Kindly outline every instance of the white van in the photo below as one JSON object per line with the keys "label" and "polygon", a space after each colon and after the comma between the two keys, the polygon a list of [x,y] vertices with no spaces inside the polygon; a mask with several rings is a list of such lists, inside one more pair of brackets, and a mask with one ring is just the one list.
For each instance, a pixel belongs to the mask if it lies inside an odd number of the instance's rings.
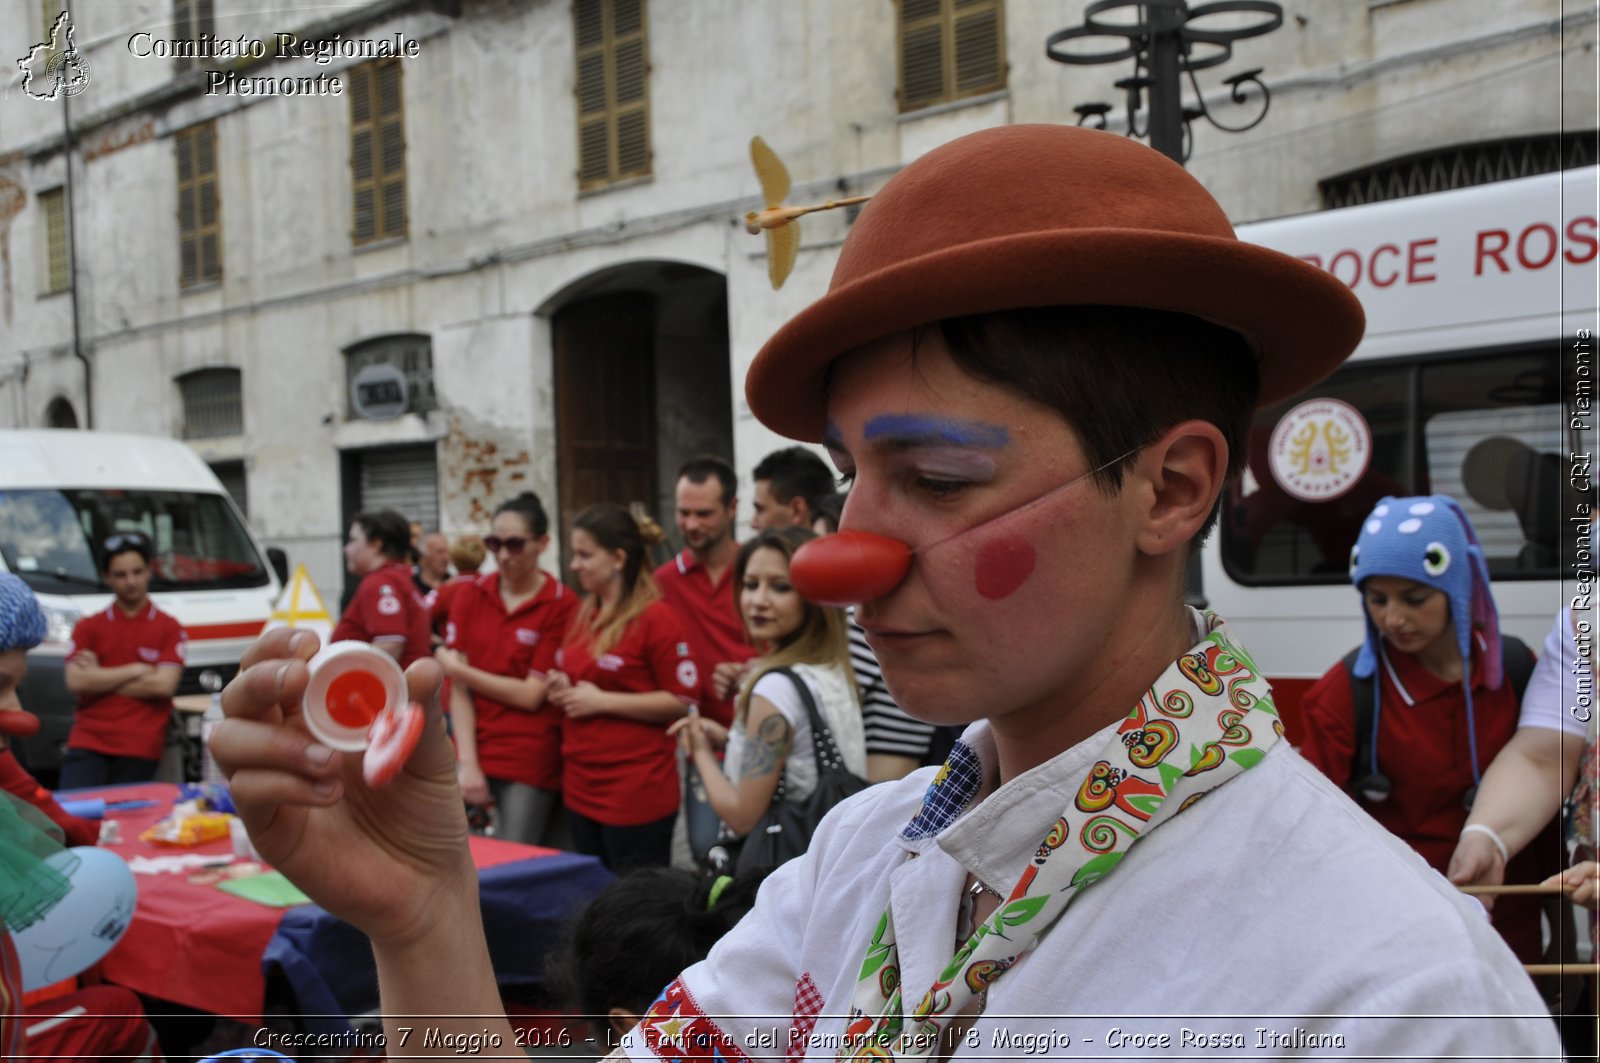
{"label": "white van", "polygon": [[1366,515],[1383,495],[1448,494],[1460,501],[1482,539],[1503,628],[1538,650],[1560,605],[1590,602],[1572,590],[1592,580],[1593,548],[1587,517],[1595,501],[1591,466],[1597,447],[1594,410],[1600,246],[1597,171],[1589,167],[1238,227],[1239,238],[1287,252],[1332,273],[1358,295],[1367,313],[1367,335],[1339,372],[1306,393],[1259,412],[1251,434],[1248,472],[1228,492],[1220,526],[1203,549],[1203,593],[1268,670],[1291,739],[1299,739],[1299,700],[1308,687],[1363,638],[1362,611],[1348,579],[1348,555]]}
{"label": "white van", "polygon": [[108,607],[114,599],[100,579],[103,541],[117,532],[142,532],[153,544],[151,595],[157,605],[184,625],[189,641],[180,694],[202,692],[201,674],[212,670],[224,682],[236,672],[243,649],[259,634],[280,592],[283,555],[275,550],[270,561],[215,474],[190,448],[173,439],[74,430],[0,431],[0,566],[27,582],[42,603],[48,622],[47,640],[29,655],[29,671],[20,693],[23,706],[43,720],[38,735],[16,743],[18,755],[34,772],[52,773],[59,765],[74,711],[74,699],[67,692],[61,671],[74,624],[85,614]]}

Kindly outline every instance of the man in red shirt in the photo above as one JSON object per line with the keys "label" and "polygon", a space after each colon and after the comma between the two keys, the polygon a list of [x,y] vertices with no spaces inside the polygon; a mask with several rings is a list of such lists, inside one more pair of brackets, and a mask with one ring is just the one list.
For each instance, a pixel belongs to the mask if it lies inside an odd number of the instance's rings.
{"label": "man in red shirt", "polygon": [[64,675],[68,689],[77,696],[77,708],[60,774],[60,786],[66,789],[153,780],[160,759],[185,656],[185,632],[175,619],[159,610],[149,598],[151,542],[141,533],[118,533],[105,539],[101,575],[116,597],[105,610],[84,617],[75,626]]}
{"label": "man in red shirt", "polygon": [[736,476],[730,464],[714,456],[699,456],[681,466],[675,486],[676,524],[686,548],[653,573],[665,600],[676,610],[683,624],[695,661],[703,662],[700,707],[705,716],[730,725],[733,717],[731,690],[726,697],[717,696],[715,676],[719,671],[726,677],[736,673],[739,665],[756,654],[749,642],[739,613],[732,575],[739,547],[732,530],[737,509]]}
{"label": "man in red shirt", "polygon": [[403,516],[391,510],[359,513],[352,521],[344,549],[347,570],[360,580],[359,587],[331,635],[332,641],[351,640],[368,642],[394,656],[403,668],[431,652],[429,611],[416,592],[408,559],[410,546],[409,529]]}

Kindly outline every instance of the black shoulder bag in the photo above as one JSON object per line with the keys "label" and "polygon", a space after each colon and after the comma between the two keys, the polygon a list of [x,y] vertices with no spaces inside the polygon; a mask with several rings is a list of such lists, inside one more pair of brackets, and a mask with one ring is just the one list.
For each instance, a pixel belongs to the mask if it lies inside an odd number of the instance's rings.
{"label": "black shoulder bag", "polygon": [[818,774],[816,788],[804,799],[794,801],[786,799],[784,784],[785,767],[780,764],[778,784],[771,805],[745,838],[736,859],[735,874],[741,874],[758,869],[775,867],[804,852],[821,820],[832,807],[868,786],[868,782],[846,769],[831,731],[821,716],[808,685],[789,668],[777,668],[771,672],[784,675],[794,684],[807,711],[812,729],[813,749]]}

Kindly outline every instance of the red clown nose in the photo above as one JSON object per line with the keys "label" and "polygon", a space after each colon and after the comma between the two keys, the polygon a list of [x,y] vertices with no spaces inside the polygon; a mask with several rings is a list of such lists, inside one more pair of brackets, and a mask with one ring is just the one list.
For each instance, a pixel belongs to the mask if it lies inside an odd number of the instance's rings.
{"label": "red clown nose", "polygon": [[790,565],[790,578],[796,590],[807,600],[820,605],[842,607],[858,604],[885,596],[903,581],[911,565],[911,548],[901,541],[865,531],[847,530],[808,541],[796,550]]}

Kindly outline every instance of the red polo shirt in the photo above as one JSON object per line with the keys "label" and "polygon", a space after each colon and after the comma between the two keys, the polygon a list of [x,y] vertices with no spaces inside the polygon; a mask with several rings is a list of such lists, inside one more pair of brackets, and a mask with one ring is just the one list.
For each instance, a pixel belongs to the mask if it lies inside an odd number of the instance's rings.
{"label": "red polo shirt", "polygon": [[[474,668],[518,679],[530,676],[542,677],[553,665],[577,605],[577,596],[553,576],[543,572],[544,584],[536,595],[508,614],[499,591],[498,572],[447,586],[456,586],[444,644],[463,653]],[[486,776],[552,790],[561,788],[561,714],[554,706],[544,703],[532,712],[504,705],[481,694],[472,693],[479,764]]]}
{"label": "red polo shirt", "polygon": [[[612,826],[631,826],[654,822],[674,813],[679,803],[679,782],[675,757],[676,740],[666,734],[668,722],[652,723],[611,715],[595,715],[564,721],[562,729],[563,800],[568,808],[593,820]],[[668,691],[690,705],[696,702],[701,688],[701,672],[676,611],[661,600],[650,604],[627,628],[617,643],[597,658],[575,629],[570,631],[557,657],[557,666],[575,683],[588,680],[604,691],[630,693]]]}
{"label": "red polo shirt", "polygon": [[[165,745],[165,736],[173,705],[171,697],[144,699],[111,692],[79,695],[67,747],[85,749],[111,756],[160,759]],[[74,629],[68,661],[85,649],[95,654],[101,667],[118,667],[137,662],[181,669],[185,659],[185,633],[176,620],[150,603],[136,615],[129,617],[114,600],[106,610],[80,618]]]}
{"label": "red polo shirt", "polygon": [[[1379,660],[1378,764],[1392,785],[1387,800],[1358,803],[1376,820],[1443,874],[1468,816],[1462,797],[1473,783],[1463,684],[1445,680],[1428,671],[1411,654],[1384,647],[1388,665]],[[1300,752],[1337,785],[1346,788],[1354,772],[1364,776],[1367,767],[1353,765],[1356,753],[1355,714],[1349,674],[1340,661],[1308,690],[1301,702],[1306,734]],[[1486,686],[1482,662],[1483,638],[1476,633],[1471,677],[1479,768],[1484,771],[1517,729],[1518,701],[1509,681],[1494,691]],[[1536,962],[1540,951],[1539,897],[1500,897],[1493,911],[1493,922],[1524,962]],[[1504,880],[1509,883],[1537,882],[1560,867],[1542,868],[1558,845],[1541,834],[1509,863]]]}
{"label": "red polo shirt", "polygon": [[705,716],[731,726],[734,713],[733,699],[718,699],[714,694],[712,678],[715,665],[729,661],[746,661],[756,656],[757,651],[748,641],[739,611],[733,581],[734,566],[730,564],[717,584],[713,584],[705,566],[686,548],[672,560],[659,567],[654,574],[665,600],[677,613],[688,636],[693,657],[702,667],[702,688],[698,701]]}
{"label": "red polo shirt", "polygon": [[333,641],[352,640],[374,643],[397,641],[404,643],[399,662],[403,668],[419,658],[430,655],[429,612],[415,589],[409,565],[397,561],[385,565],[365,576],[331,636]]}
{"label": "red polo shirt", "polygon": [[481,577],[476,573],[464,573],[452,577],[443,583],[423,599],[430,612],[430,628],[435,635],[443,638],[452,607],[461,589],[472,584]]}

